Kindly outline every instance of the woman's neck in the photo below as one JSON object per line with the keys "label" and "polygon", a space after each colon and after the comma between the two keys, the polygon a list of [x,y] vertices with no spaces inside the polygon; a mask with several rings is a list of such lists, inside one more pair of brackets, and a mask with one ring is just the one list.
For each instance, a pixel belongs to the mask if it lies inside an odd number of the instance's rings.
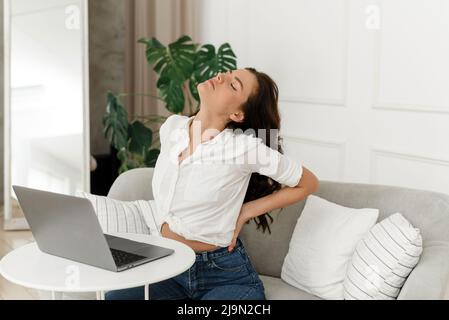
{"label": "woman's neck", "polygon": [[[216,118],[204,113],[200,110],[195,116],[190,124],[189,129],[190,135],[193,136],[193,130],[201,130],[200,135],[203,138],[201,142],[204,142],[212,139],[222,131],[226,128],[226,123],[222,120]],[[206,130],[208,130],[208,137],[203,137],[203,135]]]}

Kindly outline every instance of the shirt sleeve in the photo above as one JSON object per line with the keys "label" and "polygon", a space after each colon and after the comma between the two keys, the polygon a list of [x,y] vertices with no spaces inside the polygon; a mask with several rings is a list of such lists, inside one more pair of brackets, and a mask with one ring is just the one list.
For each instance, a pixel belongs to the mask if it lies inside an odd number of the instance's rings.
{"label": "shirt sleeve", "polygon": [[173,127],[173,124],[178,117],[180,117],[180,116],[176,114],[172,114],[167,118],[161,126],[159,130],[159,134],[161,143],[161,148],[164,147],[169,147],[170,139],[170,135],[172,131]]}
{"label": "shirt sleeve", "polygon": [[268,176],[279,183],[292,187],[297,186],[302,176],[303,170],[302,163],[287,156],[272,148],[271,148],[264,143],[261,138],[253,138],[250,141],[248,148],[248,155],[246,161],[248,168],[251,172],[256,172],[262,175]]}

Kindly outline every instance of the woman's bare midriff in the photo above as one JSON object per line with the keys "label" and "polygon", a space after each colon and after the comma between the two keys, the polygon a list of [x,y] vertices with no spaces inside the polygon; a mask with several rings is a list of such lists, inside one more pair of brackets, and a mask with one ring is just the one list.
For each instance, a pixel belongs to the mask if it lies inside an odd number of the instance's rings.
{"label": "woman's bare midriff", "polygon": [[211,251],[219,248],[221,247],[210,244],[194,240],[190,240],[186,239],[182,236],[174,232],[170,229],[168,223],[164,222],[161,228],[161,235],[166,238],[168,238],[179,241],[184,243],[190,247],[196,252],[207,251]]}

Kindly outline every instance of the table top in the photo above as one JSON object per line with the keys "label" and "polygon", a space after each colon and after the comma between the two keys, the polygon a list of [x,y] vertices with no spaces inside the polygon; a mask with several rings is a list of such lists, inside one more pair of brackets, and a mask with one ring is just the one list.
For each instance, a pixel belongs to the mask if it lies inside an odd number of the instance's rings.
{"label": "table top", "polygon": [[46,290],[60,292],[81,292],[104,291],[130,288],[150,284],[171,278],[189,269],[195,262],[195,252],[188,246],[181,242],[155,235],[110,233],[114,235],[136,241],[157,245],[175,250],[173,254],[157,259],[136,267],[120,272],[114,272],[44,253],[40,250],[35,242],[21,247],[7,254],[0,262],[0,274],[8,280],[22,286],[39,290]]}

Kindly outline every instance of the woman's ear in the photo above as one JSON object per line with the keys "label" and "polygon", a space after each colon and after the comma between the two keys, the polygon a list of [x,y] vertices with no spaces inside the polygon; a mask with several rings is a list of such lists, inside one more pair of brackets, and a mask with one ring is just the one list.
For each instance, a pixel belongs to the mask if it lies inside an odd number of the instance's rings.
{"label": "woman's ear", "polygon": [[244,116],[243,112],[239,111],[241,112],[232,113],[230,116],[231,120],[235,122],[243,122],[244,118]]}

